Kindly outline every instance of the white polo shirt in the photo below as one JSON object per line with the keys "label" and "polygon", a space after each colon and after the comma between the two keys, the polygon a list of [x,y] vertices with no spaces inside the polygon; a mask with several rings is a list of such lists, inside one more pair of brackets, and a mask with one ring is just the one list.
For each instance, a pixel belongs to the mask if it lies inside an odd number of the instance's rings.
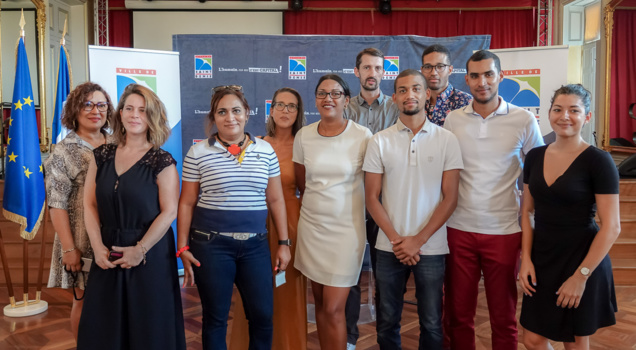
{"label": "white polo shirt", "polygon": [[[443,171],[463,168],[459,144],[455,136],[451,133],[427,120],[421,130],[416,135],[398,119],[396,124],[374,135],[368,144],[363,168],[366,172],[382,174],[382,204],[388,215],[393,226],[401,236],[413,236],[420,232],[429,221],[434,211],[442,199],[441,185]],[[420,248],[424,255],[436,255],[449,253],[446,226],[444,225]],[[392,253],[392,246],[386,234],[380,229],[375,248]]]}
{"label": "white polo shirt", "polygon": [[460,144],[465,169],[460,173],[460,181],[458,203],[456,210],[447,222],[448,227],[470,232],[499,235],[515,233],[521,231],[518,220],[519,200],[516,183],[521,173],[525,156],[531,149],[544,144],[538,124],[535,118],[530,112],[506,102],[499,96],[500,104],[496,111],[484,119],[473,108],[472,103],[460,109],[451,112],[445,120],[444,128],[454,133]]}

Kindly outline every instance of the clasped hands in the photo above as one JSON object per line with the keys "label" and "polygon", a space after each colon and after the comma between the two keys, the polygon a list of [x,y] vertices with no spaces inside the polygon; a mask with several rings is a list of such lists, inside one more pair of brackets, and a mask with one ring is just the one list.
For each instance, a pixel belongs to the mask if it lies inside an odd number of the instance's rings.
{"label": "clasped hands", "polygon": [[118,264],[122,268],[129,269],[138,266],[143,260],[144,255],[140,245],[124,247],[112,246],[113,251],[122,252],[122,257],[114,261],[109,261],[109,250],[103,245],[94,248],[94,254],[95,262],[100,268],[105,269],[115,268]]}
{"label": "clasped hands", "polygon": [[[564,282],[556,292],[558,296],[556,304],[557,307],[568,308],[578,308],[586,286],[587,279],[577,271]],[[519,280],[524,293],[531,298],[536,291],[537,280],[533,263],[528,259],[522,259],[519,275]]]}
{"label": "clasped hands", "polygon": [[421,253],[420,248],[425,243],[420,243],[416,236],[400,236],[399,238],[395,239],[390,242],[393,246],[393,251],[397,259],[403,264],[410,266],[414,266],[419,262]]}

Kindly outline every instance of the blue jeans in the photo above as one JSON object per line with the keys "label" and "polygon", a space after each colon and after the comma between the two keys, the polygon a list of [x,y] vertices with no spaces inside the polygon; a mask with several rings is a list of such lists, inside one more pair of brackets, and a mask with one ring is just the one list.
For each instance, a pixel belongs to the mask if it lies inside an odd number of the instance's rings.
{"label": "blue jeans", "polygon": [[429,350],[442,349],[443,336],[441,319],[442,315],[442,301],[445,266],[445,255],[420,255],[420,261],[414,266],[408,266],[401,263],[392,252],[377,250],[377,256],[376,287],[382,296],[377,308],[377,341],[381,349],[401,349],[400,323],[403,306],[404,286],[406,282],[406,271],[410,270],[413,274],[416,286],[416,295],[420,329],[419,348]]}
{"label": "blue jeans", "polygon": [[230,309],[234,283],[241,296],[249,326],[249,350],[271,349],[273,332],[273,278],[267,234],[263,233],[247,240],[236,240],[230,237],[211,234],[209,241],[205,236],[191,232],[189,244],[192,255],[202,263],[200,267],[193,266],[195,280],[200,296],[203,312],[203,327],[202,336],[203,348],[207,350],[215,349],[226,350],[226,342],[227,322]]}

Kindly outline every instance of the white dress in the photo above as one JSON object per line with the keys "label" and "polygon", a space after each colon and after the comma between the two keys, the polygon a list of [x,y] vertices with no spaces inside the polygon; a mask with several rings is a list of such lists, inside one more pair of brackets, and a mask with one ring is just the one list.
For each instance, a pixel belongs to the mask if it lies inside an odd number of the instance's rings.
{"label": "white dress", "polygon": [[305,187],[298,226],[298,239],[294,267],[310,279],[324,285],[339,287],[350,287],[357,283],[362,264],[366,240],[365,225],[364,176],[362,167],[367,144],[372,135],[369,129],[350,121],[341,134],[331,137],[321,136],[317,130],[319,122],[303,127],[294,138],[293,161],[306,166]]}

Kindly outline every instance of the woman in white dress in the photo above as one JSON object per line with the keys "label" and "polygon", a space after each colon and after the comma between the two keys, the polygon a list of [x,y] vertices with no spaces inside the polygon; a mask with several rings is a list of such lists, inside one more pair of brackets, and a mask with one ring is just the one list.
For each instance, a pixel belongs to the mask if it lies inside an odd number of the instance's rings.
{"label": "woman in white dress", "polygon": [[350,99],[350,90],[345,81],[337,75],[324,75],[319,81],[315,91],[317,108],[321,117],[320,121],[302,128],[295,137],[293,155],[297,183],[300,191],[302,204],[298,226],[298,241],[294,266],[310,279],[315,302],[316,322],[321,349],[346,349],[346,326],[344,310],[350,287],[356,284],[362,264],[366,237],[365,232],[365,213],[362,165],[368,141],[372,135],[369,129],[344,118],[344,111]]}

